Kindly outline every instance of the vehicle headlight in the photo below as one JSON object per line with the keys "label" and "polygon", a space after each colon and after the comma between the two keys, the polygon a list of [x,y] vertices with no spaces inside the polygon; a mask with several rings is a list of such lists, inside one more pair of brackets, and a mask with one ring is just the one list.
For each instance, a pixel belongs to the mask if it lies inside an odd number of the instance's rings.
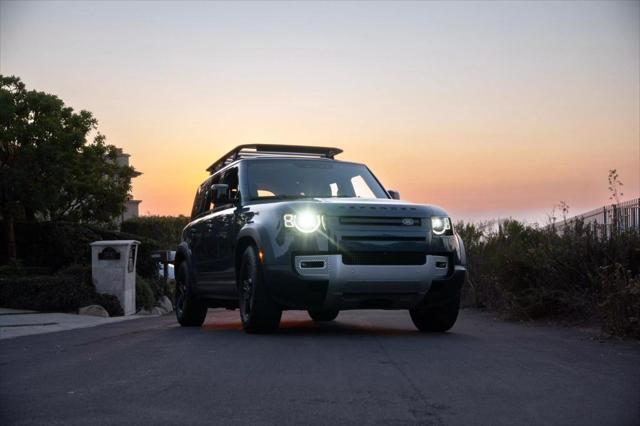
{"label": "vehicle headlight", "polygon": [[294,227],[299,231],[303,233],[310,233],[314,232],[319,229],[321,223],[321,219],[320,215],[314,213],[309,211],[306,211],[295,214],[284,214],[284,223],[285,227],[290,228]]}
{"label": "vehicle headlight", "polygon": [[432,217],[431,222],[432,232],[436,235],[444,235],[446,234],[451,235],[452,233],[451,220],[447,217]]}

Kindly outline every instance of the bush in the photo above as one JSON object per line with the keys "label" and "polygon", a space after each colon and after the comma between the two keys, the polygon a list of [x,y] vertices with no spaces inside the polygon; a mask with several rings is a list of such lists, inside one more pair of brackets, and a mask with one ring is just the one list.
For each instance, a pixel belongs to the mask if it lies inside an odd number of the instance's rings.
{"label": "bush", "polygon": [[66,312],[75,311],[80,307],[93,304],[96,294],[94,287],[90,284],[67,276],[25,276],[23,277],[0,277],[0,306],[18,309],[28,309],[40,311],[59,311]]}
{"label": "bush", "polygon": [[[56,275],[71,278],[77,282],[82,282],[90,284],[93,289],[92,270],[91,265],[71,265],[58,271]],[[95,293],[92,304],[100,305],[106,309],[110,316],[121,316],[125,314],[118,298],[114,295],[102,293]]]}
{"label": "bush", "polygon": [[[16,224],[16,236],[18,252],[18,256],[26,269],[39,269],[38,274],[43,274],[74,265],[91,265],[91,249],[89,244],[94,241],[103,240],[121,240],[128,239],[140,241],[137,258],[137,272],[144,277],[155,278],[158,274],[156,262],[150,257],[153,251],[160,249],[159,245],[155,240],[131,234],[101,228],[96,226],[63,222],[45,222],[41,223]],[[0,251],[4,249],[0,243]]]}
{"label": "bush", "polygon": [[129,219],[121,224],[121,231],[137,235],[157,241],[162,250],[175,250],[181,240],[182,231],[189,221],[188,217],[181,215],[179,216],[146,216]]}
{"label": "bush", "polygon": [[75,312],[78,308],[93,304],[101,305],[106,309],[110,316],[123,316],[124,312],[117,297],[113,295],[97,293],[91,279],[91,268],[83,265],[74,265],[53,275],[42,275],[30,276],[26,275],[0,276],[0,306],[17,309],[27,309],[39,311],[50,311]]}
{"label": "bush", "polygon": [[123,316],[124,312],[119,300],[115,295],[100,293],[96,294],[93,304],[100,305],[106,309],[110,316]]}
{"label": "bush", "polygon": [[143,308],[147,310],[151,310],[155,306],[156,300],[151,284],[144,278],[137,274],[136,279],[136,309]]}
{"label": "bush", "polygon": [[90,265],[73,264],[75,265],[70,265],[59,270],[56,275],[60,276],[73,278],[79,281],[90,283],[92,283],[92,269]]}
{"label": "bush", "polygon": [[16,260],[18,261],[11,262],[5,265],[0,265],[0,276],[16,276],[39,275],[45,275],[50,274],[53,272],[51,268],[47,267],[35,266],[25,266],[20,260]]}
{"label": "bush", "polygon": [[[457,224],[456,229],[465,243],[468,265],[468,280],[463,290],[464,304],[490,309],[512,319],[530,319],[553,318],[578,320],[601,319],[605,329],[619,335],[630,335],[629,329],[638,319],[638,296],[634,296],[637,291],[640,262],[640,235],[636,232],[625,232],[605,240],[599,239],[579,221],[559,235],[553,228],[541,228],[530,226],[514,221],[506,221],[496,228],[490,224]],[[604,272],[614,270],[619,272]]]}
{"label": "bush", "polygon": [[603,320],[603,326],[604,330],[612,334],[625,337],[640,339],[640,275],[631,276],[630,271],[625,269],[622,265],[617,264],[602,269],[600,276],[601,287],[604,293],[603,300],[599,305]]}
{"label": "bush", "polygon": [[168,283],[161,277],[157,277],[159,278],[147,279],[147,280],[152,290],[154,296],[156,300],[159,300],[161,297],[166,296],[172,299],[172,292]]}

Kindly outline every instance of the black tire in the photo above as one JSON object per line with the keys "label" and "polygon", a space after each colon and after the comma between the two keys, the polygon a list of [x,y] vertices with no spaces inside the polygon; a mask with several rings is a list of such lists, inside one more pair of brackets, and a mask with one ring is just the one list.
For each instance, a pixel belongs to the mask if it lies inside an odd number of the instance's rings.
{"label": "black tire", "polygon": [[455,300],[443,305],[431,307],[418,306],[410,310],[410,316],[415,326],[422,332],[445,332],[452,328],[456,321],[458,316],[460,300],[459,295]]}
{"label": "black tire", "polygon": [[248,246],[242,255],[238,277],[238,289],[240,313],[244,331],[248,333],[267,333],[272,332],[278,329],[280,322],[282,313],[282,309],[271,297],[265,284],[260,261],[253,246]]}
{"label": "black tire", "polygon": [[331,310],[315,311],[309,310],[308,313],[313,320],[317,322],[326,322],[335,320],[339,314],[339,310]]}
{"label": "black tire", "polygon": [[207,306],[204,302],[194,295],[188,267],[186,262],[182,262],[179,267],[176,276],[176,308],[175,306],[176,317],[181,326],[187,327],[190,326],[201,326],[205,319],[207,312]]}

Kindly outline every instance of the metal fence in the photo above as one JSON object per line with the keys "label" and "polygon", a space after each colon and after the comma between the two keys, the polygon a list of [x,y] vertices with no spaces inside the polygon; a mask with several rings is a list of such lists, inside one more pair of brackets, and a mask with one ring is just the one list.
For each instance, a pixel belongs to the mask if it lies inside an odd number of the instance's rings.
{"label": "metal fence", "polygon": [[640,198],[638,198],[616,204],[609,205],[601,207],[565,220],[555,225],[561,233],[565,227],[573,225],[577,219],[581,219],[585,227],[589,227],[596,236],[600,238],[609,238],[619,232],[631,230],[640,231]]}

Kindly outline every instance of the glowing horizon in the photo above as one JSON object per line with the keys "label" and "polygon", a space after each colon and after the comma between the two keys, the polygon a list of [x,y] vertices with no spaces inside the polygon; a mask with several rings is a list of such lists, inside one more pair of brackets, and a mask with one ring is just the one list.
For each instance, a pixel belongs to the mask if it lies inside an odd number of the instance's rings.
{"label": "glowing horizon", "polygon": [[93,111],[107,140],[131,155],[131,164],[144,174],[134,180],[133,192],[143,214],[189,214],[196,186],[206,177],[206,166],[233,147],[246,142],[336,146],[345,151],[336,158],[366,163],[388,189],[397,189],[407,201],[437,204],[446,208],[455,220],[497,217],[540,218],[562,200],[570,204],[570,216],[608,203],[607,170],[617,168],[624,184],[624,200],[640,194],[640,2],[615,2],[493,3],[227,3],[15,2],[0,2],[0,73],[19,76],[28,88],[56,94],[70,107]]}

